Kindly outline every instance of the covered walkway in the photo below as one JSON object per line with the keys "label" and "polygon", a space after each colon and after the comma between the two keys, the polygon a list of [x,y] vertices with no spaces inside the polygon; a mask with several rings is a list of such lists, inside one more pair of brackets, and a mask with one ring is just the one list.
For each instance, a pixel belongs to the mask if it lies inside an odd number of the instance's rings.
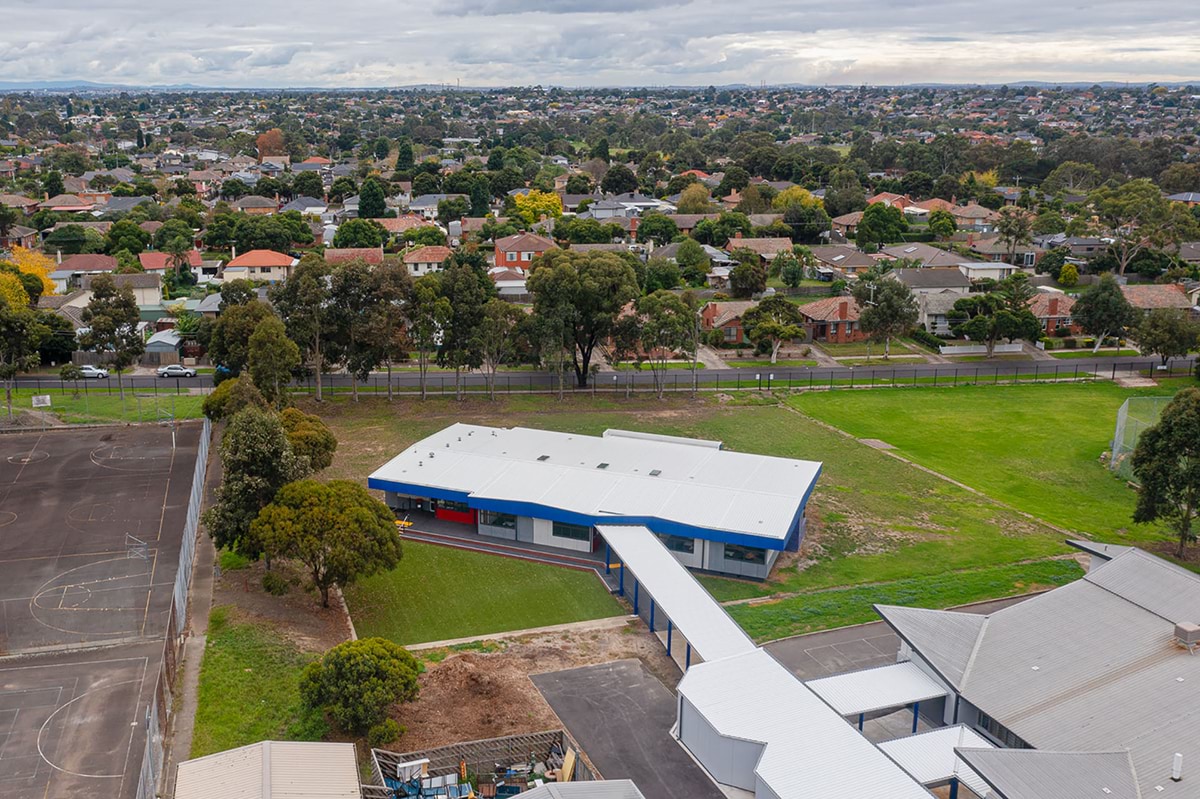
{"label": "covered walkway", "polygon": [[954,725],[878,744],[880,748],[916,780],[930,789],[948,785],[950,799],[957,799],[959,782],[963,784],[978,796],[987,796],[990,788],[962,759],[955,750],[959,748],[986,749],[993,748],[989,742],[964,725]]}
{"label": "covered walkway", "polygon": [[604,525],[596,527],[611,553],[606,569],[617,573],[618,593],[630,601],[636,614],[647,619],[651,632],[665,630],[667,653],[673,656],[673,649],[678,649],[677,633],[684,646],[684,671],[691,665],[693,654],[706,661],[726,658],[754,651],[757,647],[741,628],[662,544],[652,532],[643,526]]}
{"label": "covered walkway", "polygon": [[946,698],[948,691],[909,660],[889,665],[856,671],[808,681],[806,685],[846,718],[856,717],[859,730],[863,730],[865,720],[868,715],[886,711],[892,711],[911,706],[913,713],[912,732],[917,733],[920,703]]}

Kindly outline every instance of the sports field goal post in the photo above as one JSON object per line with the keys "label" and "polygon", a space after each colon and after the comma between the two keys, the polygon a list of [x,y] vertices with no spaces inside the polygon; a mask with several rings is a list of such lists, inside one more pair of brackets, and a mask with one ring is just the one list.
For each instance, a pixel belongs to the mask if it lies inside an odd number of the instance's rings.
{"label": "sports field goal post", "polygon": [[1132,479],[1132,456],[1138,440],[1143,432],[1157,423],[1164,407],[1170,401],[1171,397],[1131,397],[1124,402],[1118,412],[1114,434],[1111,444],[1110,469],[1126,479]]}

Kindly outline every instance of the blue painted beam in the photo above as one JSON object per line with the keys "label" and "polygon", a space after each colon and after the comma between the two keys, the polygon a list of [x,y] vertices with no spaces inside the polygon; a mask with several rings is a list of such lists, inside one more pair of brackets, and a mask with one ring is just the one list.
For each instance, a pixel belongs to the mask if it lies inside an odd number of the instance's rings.
{"label": "blue painted beam", "polygon": [[655,608],[656,606],[653,597],[651,597],[650,611],[649,616],[649,628],[651,633],[655,633]]}
{"label": "blue painted beam", "polygon": [[913,713],[912,732],[914,735],[917,731],[918,727],[919,702],[915,702],[913,705]]}
{"label": "blue painted beam", "polygon": [[666,651],[669,657],[671,654],[673,625],[672,621],[668,619],[666,642]]}

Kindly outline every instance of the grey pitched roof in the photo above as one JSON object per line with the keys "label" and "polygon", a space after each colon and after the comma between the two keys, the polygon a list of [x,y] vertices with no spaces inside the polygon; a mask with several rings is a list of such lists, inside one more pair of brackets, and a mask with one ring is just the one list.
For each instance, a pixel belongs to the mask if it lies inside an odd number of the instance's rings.
{"label": "grey pitched roof", "polygon": [[957,267],[933,267],[929,268],[903,269],[893,270],[890,274],[911,288],[967,288],[971,285],[969,280]]}
{"label": "grey pitched roof", "polygon": [[901,638],[912,646],[936,669],[955,686],[961,686],[980,633],[988,617],[976,614],[890,606],[876,606],[876,610]]}
{"label": "grey pitched roof", "polygon": [[996,799],[1097,799],[1142,799],[1128,751],[1109,752],[1069,753],[1020,749],[982,749],[960,748],[958,752],[964,761],[992,787]]}

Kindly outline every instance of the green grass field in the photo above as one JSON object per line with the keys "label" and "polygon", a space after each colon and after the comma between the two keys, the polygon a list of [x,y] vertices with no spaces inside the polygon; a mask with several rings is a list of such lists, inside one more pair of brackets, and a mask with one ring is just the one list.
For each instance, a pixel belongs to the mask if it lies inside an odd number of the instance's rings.
{"label": "green grass field", "polygon": [[1113,541],[1132,543],[1157,538],[1157,529],[1133,525],[1130,519],[1135,499],[1133,492],[1098,461],[1109,445],[1119,407],[1128,396],[1173,393],[1173,388],[1131,390],[1104,383],[964,387],[898,392],[809,393],[788,398],[788,404],[861,438],[879,438],[896,447],[901,454],[1051,523]]}
{"label": "green grass field", "polygon": [[1083,571],[1073,559],[1062,559],[1033,563],[993,567],[844,589],[826,590],[757,605],[743,604],[729,607],[730,615],[757,641],[761,642],[787,636],[879,620],[873,604],[889,604],[942,609],[975,601],[982,597],[999,598],[1062,585],[1082,577]]}
{"label": "green grass field", "polygon": [[1105,350],[1103,349],[1096,353],[1092,353],[1090,349],[1084,350],[1056,350],[1049,353],[1052,357],[1060,359],[1078,359],[1104,357],[1135,356],[1140,354],[1137,350],[1129,349],[1122,349],[1118,351],[1110,349]]}
{"label": "green grass field", "polygon": [[213,609],[209,622],[206,647],[201,667],[195,728],[190,757],[198,757],[267,739],[318,741],[327,733],[327,724],[321,713],[303,707],[299,697],[299,676],[311,657],[297,650],[267,626],[235,621],[230,618],[230,607],[222,606]]}
{"label": "green grass field", "polygon": [[[201,418],[202,395],[168,393],[165,389],[156,395],[143,389],[135,391],[126,385],[124,401],[119,394],[114,380],[108,381],[89,381],[85,390],[82,380],[77,394],[68,386],[65,393],[57,389],[18,389],[13,392],[13,410],[31,410],[33,395],[50,395],[51,401],[50,412],[69,424],[78,424],[108,422],[155,422],[161,420],[163,414],[172,414],[180,420]],[[106,386],[108,382],[112,383],[111,393]]]}
{"label": "green grass field", "polygon": [[360,637],[382,636],[404,645],[603,618],[622,614],[622,608],[593,573],[408,541],[404,543],[403,558],[396,570],[369,578],[347,588],[346,597]]}
{"label": "green grass field", "polygon": [[[328,476],[360,480],[401,449],[453,421],[532,427],[593,434],[615,427],[722,440],[732,450],[824,461],[824,469],[810,505],[807,562],[779,569],[772,582],[754,583],[705,576],[702,581],[720,601],[905,580],[905,590],[935,606],[941,599],[947,574],[1046,558],[1068,552],[1061,533],[1009,509],[883,454],[780,405],[773,399],[737,393],[729,403],[670,396],[662,402],[640,395],[630,399],[569,397],[562,404],[547,396],[516,396],[491,403],[480,400],[387,403],[377,399],[330,403],[321,409],[342,442]],[[394,575],[374,577],[349,591],[350,604],[361,635],[381,634],[405,642],[442,639],[569,621],[556,614],[557,588],[544,594],[540,585],[519,587],[513,603],[502,603],[503,622],[488,616],[497,582],[507,590],[509,583],[491,577],[517,567],[519,563],[480,554],[462,577],[446,565],[436,565],[433,586],[450,574],[454,590],[429,591],[430,578],[412,583],[425,552],[412,543]],[[771,605],[739,608],[739,621],[768,614],[755,634],[768,638],[787,634],[796,624],[782,621]],[[865,396],[888,396],[901,405],[926,392],[880,391],[821,394],[834,402]],[[954,603],[992,598],[994,583],[965,581]],[[846,612],[838,609],[822,626],[846,624]],[[453,558],[461,553],[437,548],[429,556]]]}

